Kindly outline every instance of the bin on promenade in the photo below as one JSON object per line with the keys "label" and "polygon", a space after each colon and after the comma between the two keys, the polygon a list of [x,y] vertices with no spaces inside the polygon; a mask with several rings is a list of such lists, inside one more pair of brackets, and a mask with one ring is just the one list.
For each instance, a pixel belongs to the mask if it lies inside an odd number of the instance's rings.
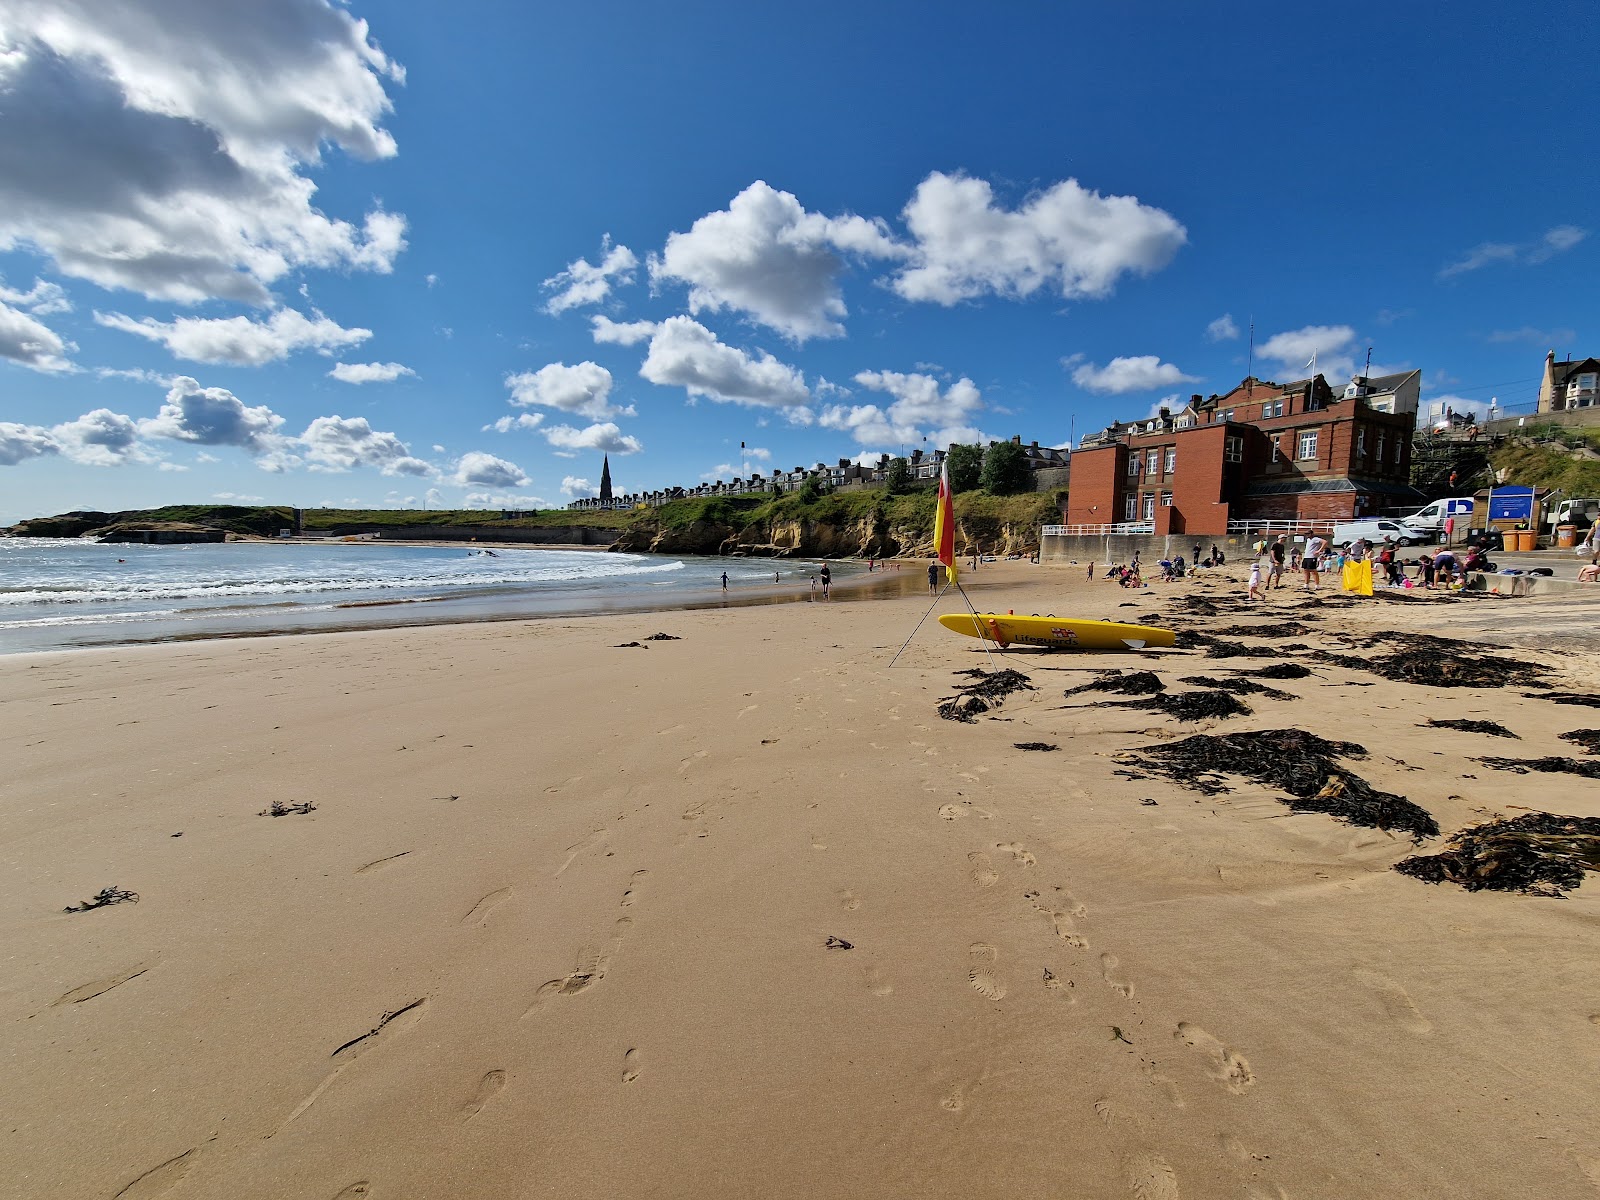
{"label": "bin on promenade", "polygon": [[1565,524],[1557,527],[1557,536],[1556,547],[1563,549],[1571,549],[1577,545],[1577,529],[1575,525]]}
{"label": "bin on promenade", "polygon": [[1537,546],[1537,530],[1520,530],[1518,534],[1518,549],[1525,552],[1535,550]]}

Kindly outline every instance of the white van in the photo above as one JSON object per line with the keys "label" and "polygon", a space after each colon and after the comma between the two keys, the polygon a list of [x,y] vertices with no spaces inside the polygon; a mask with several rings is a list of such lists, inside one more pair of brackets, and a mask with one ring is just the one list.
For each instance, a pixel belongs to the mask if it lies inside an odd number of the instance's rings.
{"label": "white van", "polygon": [[1403,524],[1430,539],[1437,540],[1442,536],[1447,518],[1455,517],[1455,528],[1464,529],[1469,525],[1474,509],[1474,500],[1469,497],[1457,497],[1438,500],[1401,520]]}
{"label": "white van", "polygon": [[1381,546],[1386,539],[1399,546],[1416,544],[1424,541],[1424,535],[1395,521],[1374,518],[1336,524],[1333,530],[1333,544],[1338,547],[1362,538],[1370,545]]}

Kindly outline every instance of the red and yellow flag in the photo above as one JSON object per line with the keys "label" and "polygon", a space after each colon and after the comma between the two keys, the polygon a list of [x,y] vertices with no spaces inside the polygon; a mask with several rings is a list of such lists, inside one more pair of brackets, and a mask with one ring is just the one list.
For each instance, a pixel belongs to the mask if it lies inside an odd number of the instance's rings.
{"label": "red and yellow flag", "polygon": [[955,553],[955,523],[953,511],[953,499],[948,479],[947,463],[942,463],[939,477],[934,529],[934,542],[938,561],[944,564],[948,582],[954,584],[959,576]]}

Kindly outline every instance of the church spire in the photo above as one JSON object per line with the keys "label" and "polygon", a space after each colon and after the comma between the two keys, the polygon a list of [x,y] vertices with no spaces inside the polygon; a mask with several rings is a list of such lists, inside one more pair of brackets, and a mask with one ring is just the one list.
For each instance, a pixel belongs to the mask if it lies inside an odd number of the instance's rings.
{"label": "church spire", "polygon": [[603,459],[603,465],[599,487],[599,499],[602,503],[609,502],[613,499],[611,474],[609,468],[609,458],[607,454]]}

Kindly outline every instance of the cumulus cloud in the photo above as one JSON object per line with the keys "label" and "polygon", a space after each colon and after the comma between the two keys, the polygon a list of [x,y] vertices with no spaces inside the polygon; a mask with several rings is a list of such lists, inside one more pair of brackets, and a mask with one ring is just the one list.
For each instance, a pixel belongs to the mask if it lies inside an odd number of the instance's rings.
{"label": "cumulus cloud", "polygon": [[328,372],[329,376],[337,380],[354,384],[362,384],[372,382],[392,382],[401,377],[415,377],[416,373],[413,369],[394,362],[382,363],[350,364],[339,362]]}
{"label": "cumulus cloud", "polygon": [[557,315],[576,307],[601,303],[608,298],[613,284],[626,285],[633,282],[638,259],[626,246],[612,246],[609,233],[603,239],[601,248],[602,260],[597,266],[582,258],[577,259],[560,272],[543,282],[543,288],[557,291],[544,306],[546,313]]}
{"label": "cumulus cloud", "polygon": [[41,427],[10,422],[0,422],[0,465],[12,466],[33,458],[59,454],[60,447],[47,429]]}
{"label": "cumulus cloud", "polygon": [[967,422],[983,406],[980,390],[965,376],[942,390],[937,379],[921,373],[859,372],[853,379],[861,387],[890,395],[895,399],[885,408],[875,404],[829,406],[820,413],[819,422],[824,427],[848,432],[859,444],[880,446],[901,443],[919,443],[925,435],[936,446],[983,440],[981,432]]}
{"label": "cumulus cloud", "polygon": [[325,353],[370,339],[372,331],[361,328],[346,329],[317,312],[310,318],[293,309],[279,309],[263,322],[240,316],[228,318],[180,318],[168,323],[149,318],[138,320],[119,313],[95,313],[97,323],[162,344],[176,357],[201,363],[258,366],[284,359],[293,352],[310,348]]}
{"label": "cumulus cloud", "polygon": [[70,312],[73,308],[64,291],[58,284],[37,278],[32,288],[25,292],[7,286],[0,279],[0,301],[15,306],[36,316]]}
{"label": "cumulus cloud", "polygon": [[515,464],[485,452],[471,451],[463,455],[457,462],[456,469],[449,481],[460,486],[478,486],[494,488],[522,488],[530,482],[529,477]]}
{"label": "cumulus cloud", "polygon": [[1439,279],[1447,279],[1497,263],[1532,265],[1541,264],[1577,246],[1588,236],[1588,230],[1572,225],[1562,225],[1551,228],[1535,241],[1516,243],[1494,242],[1480,243],[1460,258],[1441,269],[1438,274]]}
{"label": "cumulus cloud", "polygon": [[8,101],[0,109],[0,250],[25,242],[46,254],[63,274],[180,303],[216,298],[266,304],[270,285],[294,269],[316,266],[388,272],[404,244],[405,218],[375,208],[356,223],[328,216],[314,205],[315,186],[307,175],[328,145],[369,161],[394,155],[396,144],[379,123],[390,107],[385,85],[403,82],[403,73],[370,38],[367,24],[327,0],[281,0],[273,4],[224,5],[135,0],[108,5],[92,0],[7,0],[0,4],[0,85]]}
{"label": "cumulus cloud", "polygon": [[1073,369],[1072,376],[1075,383],[1089,391],[1101,394],[1120,394],[1158,389],[1195,381],[1196,377],[1186,375],[1174,364],[1162,362],[1157,355],[1116,357],[1102,367],[1084,362]]}
{"label": "cumulus cloud", "polygon": [[793,423],[809,423],[812,414],[806,406],[811,397],[800,371],[759,350],[755,357],[719,341],[711,331],[689,317],[676,316],[662,323],[652,338],[640,375],[659,386],[683,386],[691,398],[706,397],[715,401],[786,410]]}
{"label": "cumulus cloud", "polygon": [[[483,432],[493,431],[503,433],[508,433],[515,429],[533,429],[542,424],[545,418],[543,413],[522,413],[514,416],[510,415],[503,416],[495,421],[482,427]],[[443,447],[435,446],[435,452],[443,452]]]}
{"label": "cumulus cloud", "polygon": [[589,360],[571,366],[561,363],[552,363],[535,371],[508,376],[505,383],[512,393],[509,403],[525,407],[546,407],[595,420],[634,415],[633,407],[615,407],[608,401],[614,380],[608,370]]}
{"label": "cumulus cloud", "polygon": [[563,456],[570,456],[580,450],[595,451],[624,455],[637,453],[643,450],[642,443],[635,437],[622,435],[618,425],[607,422],[594,424],[582,429],[564,425],[549,427],[542,431],[548,442]]}
{"label": "cumulus cloud", "polygon": [[660,256],[650,259],[651,280],[688,283],[690,312],[735,310],[799,343],[811,338],[841,336],[847,310],[837,281],[845,266],[841,254],[869,257],[901,257],[905,252],[881,221],[854,216],[830,217],[805,210],[795,196],[757,180],[735,197],[728,208],[699,218],[686,233],[672,232]]}
{"label": "cumulus cloud", "polygon": [[1230,314],[1225,314],[1210,322],[1206,329],[1205,334],[1207,341],[1218,342],[1238,339],[1240,331]]}
{"label": "cumulus cloud", "polygon": [[386,475],[426,476],[433,470],[428,463],[410,455],[408,447],[392,433],[374,431],[365,417],[347,418],[333,415],[315,418],[297,440],[304,449],[305,460],[313,470],[344,471],[359,466],[377,466]]}
{"label": "cumulus cloud", "polygon": [[73,462],[95,466],[119,466],[131,459],[145,459],[138,446],[139,428],[131,418],[101,407],[72,421],[54,426],[51,432],[62,454]]}
{"label": "cumulus cloud", "polygon": [[0,299],[0,356],[39,372],[54,373],[73,371],[74,367],[66,355],[76,348],[32,315]]}
{"label": "cumulus cloud", "polygon": [[562,481],[561,486],[562,493],[574,499],[598,496],[598,488],[589,479],[571,476],[565,476]]}
{"label": "cumulus cloud", "polygon": [[[1265,362],[1275,365],[1283,374],[1292,379],[1305,378],[1310,372],[1311,356],[1316,355],[1316,372],[1323,375],[1331,382],[1343,382],[1355,373],[1355,360],[1352,350],[1357,338],[1355,329],[1347,325],[1325,326],[1314,325],[1275,334],[1257,347],[1257,354]],[[1382,373],[1375,366],[1374,374]]]}
{"label": "cumulus cloud", "polygon": [[658,327],[656,323],[643,320],[631,322],[617,322],[597,313],[591,319],[593,340],[598,344],[614,344],[630,346],[646,341],[653,336]]}
{"label": "cumulus cloud", "polygon": [[156,417],[139,422],[139,432],[146,437],[159,437],[212,446],[237,446],[257,455],[282,450],[285,440],[277,433],[285,420],[265,406],[248,407],[227,389],[217,387],[203,388],[192,378],[184,376],[175,379]]}
{"label": "cumulus cloud", "polygon": [[919,186],[903,215],[916,244],[909,262],[894,278],[892,288],[905,299],[949,305],[990,294],[1019,300],[1047,288],[1065,298],[1100,298],[1110,293],[1119,277],[1127,273],[1146,275],[1165,266],[1187,239],[1186,230],[1172,215],[1129,196],[1103,196],[1069,179],[1033,195],[1014,211],[998,206],[988,182],[934,171]]}

